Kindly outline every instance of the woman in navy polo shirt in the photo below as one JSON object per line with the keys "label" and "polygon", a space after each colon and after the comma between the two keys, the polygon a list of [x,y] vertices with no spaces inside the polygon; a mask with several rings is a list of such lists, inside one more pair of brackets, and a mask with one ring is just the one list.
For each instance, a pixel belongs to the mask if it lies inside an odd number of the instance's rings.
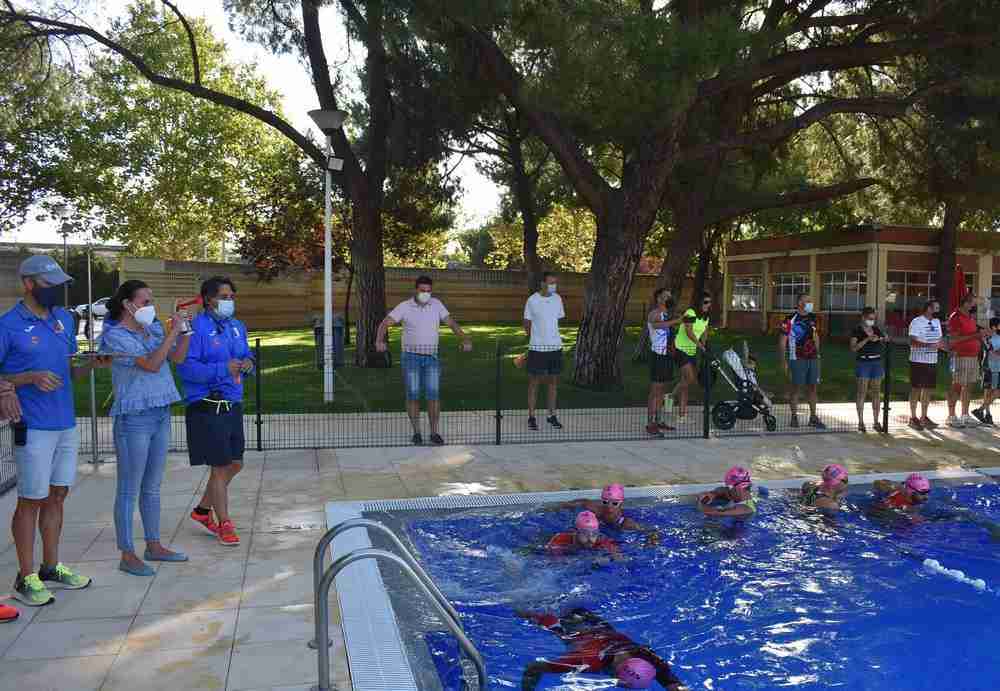
{"label": "woman in navy polo shirt", "polygon": [[[245,326],[234,317],[236,291],[231,279],[214,276],[203,283],[200,292],[204,312],[193,319],[191,343],[185,361],[177,368],[184,390],[186,428],[190,462],[194,465],[208,465],[212,469],[203,499],[192,512],[191,517],[203,529],[216,536],[222,545],[237,546],[240,542],[228,510],[228,485],[242,468],[245,443],[242,412],[243,376],[254,370]],[[214,511],[217,522],[211,518]]]}

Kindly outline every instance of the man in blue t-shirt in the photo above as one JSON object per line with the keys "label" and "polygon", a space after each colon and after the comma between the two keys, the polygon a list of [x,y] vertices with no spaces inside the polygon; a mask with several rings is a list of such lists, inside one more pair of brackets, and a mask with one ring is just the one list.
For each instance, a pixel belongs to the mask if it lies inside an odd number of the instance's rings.
{"label": "man in blue t-shirt", "polygon": [[[50,604],[54,599],[46,584],[65,589],[83,589],[92,582],[61,564],[58,559],[64,500],[75,481],[79,440],[76,429],[72,377],[87,373],[92,366],[107,366],[108,362],[91,360],[81,366],[74,366],[71,358],[77,351],[74,320],[66,310],[56,305],[62,300],[65,284],[71,280],[53,259],[38,254],[24,260],[18,270],[25,297],[0,318],[0,377],[15,386],[21,415],[14,428],[15,443],[14,456],[18,474],[18,501],[11,523],[20,569],[15,582],[15,597],[30,607]],[[34,571],[34,543],[36,530],[41,533],[43,548],[42,564],[38,572]]]}

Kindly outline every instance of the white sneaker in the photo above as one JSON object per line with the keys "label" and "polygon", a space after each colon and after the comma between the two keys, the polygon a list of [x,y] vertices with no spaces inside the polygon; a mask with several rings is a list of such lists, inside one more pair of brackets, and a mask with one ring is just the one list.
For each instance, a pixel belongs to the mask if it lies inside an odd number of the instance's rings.
{"label": "white sneaker", "polygon": [[981,424],[977,420],[970,415],[966,415],[962,417],[962,422],[965,427],[977,427]]}
{"label": "white sneaker", "polygon": [[948,416],[946,422],[947,426],[954,428],[964,428],[965,426],[964,422],[959,418],[955,416]]}

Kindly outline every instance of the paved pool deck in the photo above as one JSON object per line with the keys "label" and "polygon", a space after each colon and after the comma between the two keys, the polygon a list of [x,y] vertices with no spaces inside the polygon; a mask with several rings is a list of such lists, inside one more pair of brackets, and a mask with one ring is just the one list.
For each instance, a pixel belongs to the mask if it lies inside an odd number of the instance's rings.
{"label": "paved pool deck", "polygon": [[[202,689],[207,690],[308,689],[317,679],[316,654],[305,646],[313,632],[311,559],[314,546],[325,529],[324,506],[328,501],[461,494],[564,490],[598,487],[612,480],[635,486],[715,482],[732,463],[749,465],[760,480],[815,476],[827,462],[842,462],[852,473],[955,469],[1000,466],[1000,437],[995,430],[981,428],[923,433],[903,432],[887,438],[872,434],[835,434],[626,442],[291,451],[248,453],[246,470],[232,483],[233,514],[243,541],[239,547],[224,547],[194,528],[187,515],[205,485],[206,471],[189,468],[185,455],[172,454],[163,486],[162,533],[164,542],[191,555],[190,563],[160,565],[154,578],[143,579],[120,573],[112,519],[116,465],[81,466],[79,483],[67,500],[61,560],[95,579],[88,590],[56,593],[57,603],[41,608],[23,608],[20,621],[0,626],[0,687],[25,691],[84,689]],[[0,496],[0,585],[8,589],[16,573],[16,557],[8,528],[16,493]],[[334,680],[338,690],[351,688],[339,622],[333,614]],[[137,512],[137,535],[142,535]]]}

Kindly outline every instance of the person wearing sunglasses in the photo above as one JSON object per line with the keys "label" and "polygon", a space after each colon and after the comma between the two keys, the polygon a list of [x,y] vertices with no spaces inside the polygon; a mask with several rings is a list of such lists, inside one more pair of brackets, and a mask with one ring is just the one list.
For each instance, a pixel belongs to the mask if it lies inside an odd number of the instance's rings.
{"label": "person wearing sunglasses", "polygon": [[557,533],[545,544],[545,550],[550,553],[562,555],[575,553],[586,550],[602,550],[614,556],[619,556],[619,550],[616,541],[600,534],[600,524],[596,515],[590,511],[582,511],[577,516],[574,523],[575,530]]}
{"label": "person wearing sunglasses", "polygon": [[624,487],[620,484],[614,483],[603,487],[600,501],[585,499],[580,499],[560,504],[558,508],[562,509],[579,508],[594,513],[602,525],[625,531],[637,531],[645,533],[647,546],[659,543],[659,535],[657,530],[643,525],[624,514]]}
{"label": "person wearing sunglasses", "polygon": [[697,507],[705,516],[724,517],[750,517],[756,512],[756,501],[753,495],[753,486],[750,471],[742,466],[734,466],[727,471],[724,477],[724,485],[704,494],[699,497]]}
{"label": "person wearing sunglasses", "polygon": [[931,488],[930,482],[922,475],[918,473],[911,473],[902,484],[886,480],[878,480],[873,483],[873,489],[877,497],[876,508],[881,509],[894,509],[904,511],[917,511],[920,506],[928,501]]}
{"label": "person wearing sunglasses", "polygon": [[840,509],[840,501],[846,493],[849,481],[847,470],[841,464],[829,464],[822,470],[822,478],[820,482],[808,481],[802,485],[801,498],[803,504],[823,510],[836,511]]}
{"label": "person wearing sunglasses", "polygon": [[712,304],[711,294],[704,292],[699,306],[690,308],[683,314],[683,322],[675,337],[675,359],[681,376],[672,393],[672,398],[678,401],[677,412],[678,420],[686,418],[689,387],[695,383],[697,378],[697,355],[699,350],[704,351],[708,332],[709,320]]}

